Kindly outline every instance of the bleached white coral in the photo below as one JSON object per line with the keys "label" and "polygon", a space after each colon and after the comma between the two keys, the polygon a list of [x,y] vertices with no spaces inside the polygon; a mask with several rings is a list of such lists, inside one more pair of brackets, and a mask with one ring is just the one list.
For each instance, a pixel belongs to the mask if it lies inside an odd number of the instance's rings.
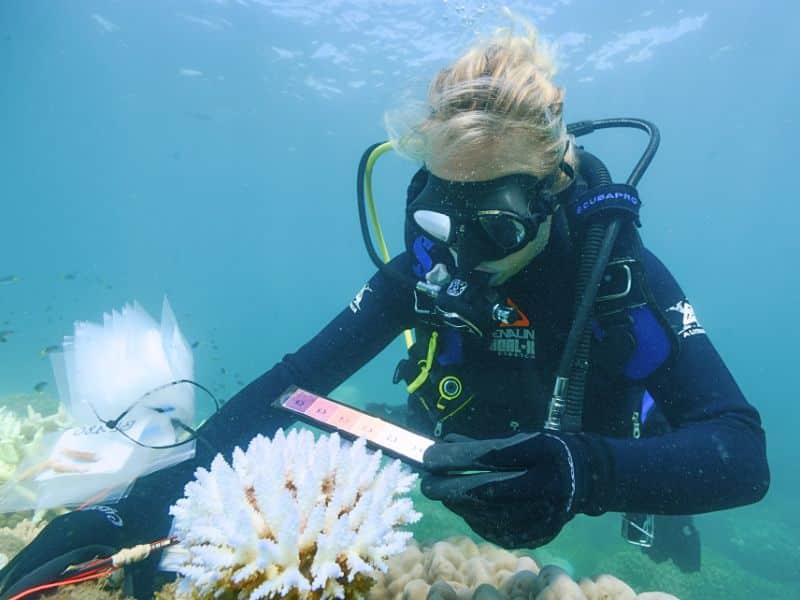
{"label": "bleached white coral", "polygon": [[6,406],[0,406],[0,483],[4,483],[13,477],[16,468],[38,443],[44,433],[64,428],[69,424],[69,419],[62,404],[55,413],[44,416],[28,405],[26,416],[19,415],[12,411]]}
{"label": "bleached white coral", "polygon": [[178,564],[172,565],[182,577],[178,597],[212,597],[225,593],[241,598],[363,598],[378,571],[386,571],[388,558],[403,551],[412,534],[396,527],[415,522],[421,517],[406,494],[418,477],[402,468],[397,459],[381,469],[381,453],[368,451],[362,438],[351,444],[341,441],[337,434],[322,435],[316,440],[309,430],[278,431],[273,440],[257,435],[245,451],[235,449],[231,466],[219,454],[208,469],[197,469],[195,480],[186,485],[185,494],[171,509],[174,520],[174,533],[179,539]]}

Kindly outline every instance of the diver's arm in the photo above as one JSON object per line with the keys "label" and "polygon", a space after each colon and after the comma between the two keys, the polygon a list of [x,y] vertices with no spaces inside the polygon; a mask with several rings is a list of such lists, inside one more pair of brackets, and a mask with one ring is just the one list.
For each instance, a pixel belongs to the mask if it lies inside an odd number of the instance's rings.
{"label": "diver's arm", "polygon": [[[410,291],[383,273],[378,271],[358,293],[355,299],[347,306],[315,336],[294,353],[287,355],[271,369],[253,381],[228,401],[213,423],[208,422],[204,436],[219,451],[228,452],[237,444],[241,445],[261,431],[275,416],[270,407],[270,402],[290,385],[296,385],[322,395],[328,394],[375,356],[405,329],[411,325]],[[404,254],[392,260],[392,267],[401,268],[407,259]]]}
{"label": "diver's arm", "polygon": [[[409,326],[413,316],[409,300],[409,290],[382,272],[377,272],[358,293],[355,299],[309,341],[294,353],[288,354],[269,370],[251,382],[230,399],[200,430],[202,442],[197,444],[197,456],[193,462],[202,465],[208,465],[216,453],[221,452],[228,456],[236,445],[243,446],[258,433],[270,436],[280,427],[286,427],[294,421],[288,414],[271,406],[273,400],[289,386],[295,385],[322,395],[329,393],[375,356],[403,330]],[[407,255],[399,255],[390,264],[395,268],[406,268]]]}
{"label": "diver's arm", "polygon": [[[183,487],[198,466],[208,466],[216,454],[220,452],[228,458],[236,446],[244,447],[255,435],[262,434],[271,437],[278,428],[291,426],[294,421],[290,414],[272,406],[272,401],[289,386],[296,385],[322,395],[328,394],[376,355],[407,326],[411,317],[408,290],[381,272],[377,272],[350,305],[346,307],[315,336],[294,353],[287,355],[269,370],[251,382],[225,403],[221,410],[206,422],[201,429],[194,459],[138,479],[128,497],[121,504],[153,505],[151,513],[160,513],[167,519],[166,511],[161,507],[172,503],[181,495]],[[392,266],[402,268],[408,258],[403,254],[394,260]]]}
{"label": "diver's arm", "polygon": [[587,435],[585,441],[598,461],[593,466],[593,479],[598,482],[589,513],[609,510],[669,514],[699,513],[752,503],[762,498],[768,489],[770,476],[766,458],[765,437],[758,412],[747,401],[703,329],[695,319],[682,291],[668,270],[648,251],[643,256],[647,278],[654,295],[679,333],[680,347],[677,356],[651,377],[647,387],[674,430],[658,437],[635,439],[616,439]]}

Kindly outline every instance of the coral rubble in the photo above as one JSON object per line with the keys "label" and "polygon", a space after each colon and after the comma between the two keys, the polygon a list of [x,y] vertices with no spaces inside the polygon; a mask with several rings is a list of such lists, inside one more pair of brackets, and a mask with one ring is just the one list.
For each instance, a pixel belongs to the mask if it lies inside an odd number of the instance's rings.
{"label": "coral rubble", "polygon": [[24,519],[12,527],[4,527],[0,528],[0,569],[42,530],[45,526],[45,522],[34,522],[29,519]]}

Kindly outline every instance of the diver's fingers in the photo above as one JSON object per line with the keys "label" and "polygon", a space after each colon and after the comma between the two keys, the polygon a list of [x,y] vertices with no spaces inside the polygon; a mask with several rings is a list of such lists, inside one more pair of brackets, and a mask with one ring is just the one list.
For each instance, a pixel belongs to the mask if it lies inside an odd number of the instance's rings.
{"label": "diver's fingers", "polygon": [[421,484],[421,492],[430,499],[445,502],[474,503],[495,502],[502,503],[513,501],[516,495],[514,483],[504,483],[510,480],[516,479],[524,475],[525,471],[506,471],[504,472],[486,472],[464,475],[439,476],[431,474],[423,476]]}
{"label": "diver's fingers", "polygon": [[423,460],[424,467],[432,472],[441,472],[475,470],[491,470],[497,468],[511,469],[525,467],[522,457],[515,449],[539,434],[517,434],[506,438],[499,438],[483,440],[457,441],[451,442],[447,441],[436,443],[428,448],[424,453]]}
{"label": "diver's fingers", "polygon": [[476,441],[474,438],[460,434],[455,433],[451,433],[446,435],[443,439],[444,442],[452,443],[456,443],[471,442]]}

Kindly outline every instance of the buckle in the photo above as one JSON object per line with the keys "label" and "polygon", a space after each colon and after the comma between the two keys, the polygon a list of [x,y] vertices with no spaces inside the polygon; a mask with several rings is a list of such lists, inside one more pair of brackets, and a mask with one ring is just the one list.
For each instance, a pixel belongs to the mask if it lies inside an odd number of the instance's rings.
{"label": "buckle", "polygon": [[622,523],[621,532],[622,536],[628,543],[645,548],[649,548],[653,546],[654,538],[655,520],[653,514],[628,513],[622,514]]}
{"label": "buckle", "polygon": [[633,279],[631,265],[637,261],[632,258],[625,258],[609,262],[604,273],[596,299],[596,302],[601,302],[619,299],[625,297],[631,292]]}

